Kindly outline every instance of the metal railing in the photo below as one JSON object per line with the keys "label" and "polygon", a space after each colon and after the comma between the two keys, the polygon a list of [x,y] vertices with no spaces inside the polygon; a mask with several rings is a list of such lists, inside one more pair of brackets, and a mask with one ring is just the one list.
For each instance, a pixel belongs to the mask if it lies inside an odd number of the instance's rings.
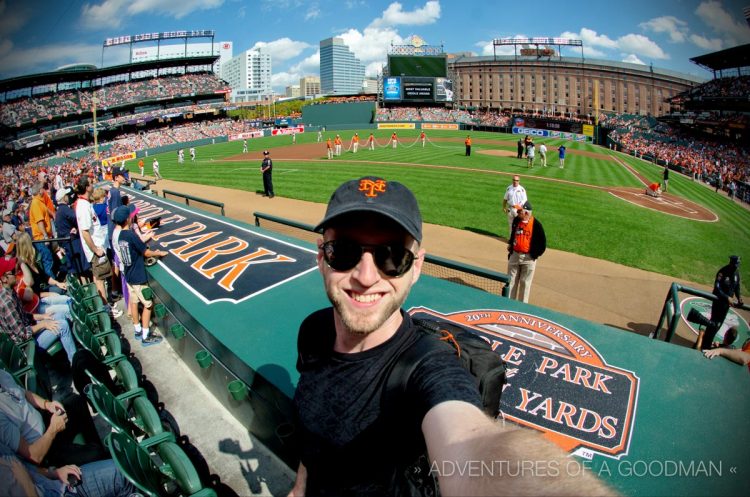
{"label": "metal railing", "polygon": [[678,284],[673,282],[665,299],[664,305],[659,319],[654,331],[650,333],[649,337],[655,339],[659,339],[663,325],[667,325],[664,341],[671,342],[680,319],[681,315],[679,293],[682,292],[691,295],[704,298],[713,303],[718,298],[711,293]]}
{"label": "metal railing", "polygon": [[187,194],[182,193],[169,190],[162,190],[162,194],[163,198],[166,198],[168,194],[179,197],[184,199],[186,205],[190,205],[190,200],[201,203],[218,207],[220,208],[222,216],[225,216],[225,205],[223,202],[219,202],[194,196]]}
{"label": "metal railing", "polygon": [[[46,247],[48,243],[57,243],[64,246],[65,250],[65,254],[68,259],[73,261],[77,274],[81,274],[82,270],[81,262],[78,257],[74,256],[72,241],[72,237],[68,236],[69,237],[61,237],[42,240],[36,240],[32,242],[35,245],[41,245]],[[48,250],[52,251],[47,247]]]}
{"label": "metal railing", "polygon": [[[500,293],[503,297],[509,297],[509,291],[510,277],[506,274],[466,264],[432,255],[425,255],[425,262],[441,268],[454,271],[462,275],[469,275],[496,283],[502,285]],[[312,233],[314,226],[309,224],[299,222],[259,212],[254,212],[255,224],[259,228],[261,219],[286,226]],[[488,285],[477,282],[477,284],[468,283],[462,278],[457,278],[438,275],[434,275],[440,278],[451,280],[458,283],[476,287],[489,292]]]}

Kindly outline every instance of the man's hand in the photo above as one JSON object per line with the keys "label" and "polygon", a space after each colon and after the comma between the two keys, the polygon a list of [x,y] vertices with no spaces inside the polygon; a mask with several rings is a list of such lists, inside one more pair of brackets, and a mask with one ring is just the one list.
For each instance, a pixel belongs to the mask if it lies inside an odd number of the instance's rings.
{"label": "man's hand", "polygon": [[703,354],[706,358],[711,359],[722,356],[720,347],[715,349],[711,349],[703,350]]}
{"label": "man's hand", "polygon": [[56,413],[59,411],[65,411],[64,407],[60,402],[56,401],[49,400],[44,402],[43,406],[45,409],[47,411],[54,415]]}
{"label": "man's hand", "polygon": [[52,416],[50,421],[49,430],[56,434],[61,432],[65,430],[68,418],[66,412],[61,409],[56,411]]}
{"label": "man's hand", "polygon": [[54,476],[61,481],[67,485],[68,483],[68,477],[71,476],[75,477],[79,482],[82,478],[81,470],[78,466],[72,465],[67,465],[62,467],[56,468],[54,471]]}

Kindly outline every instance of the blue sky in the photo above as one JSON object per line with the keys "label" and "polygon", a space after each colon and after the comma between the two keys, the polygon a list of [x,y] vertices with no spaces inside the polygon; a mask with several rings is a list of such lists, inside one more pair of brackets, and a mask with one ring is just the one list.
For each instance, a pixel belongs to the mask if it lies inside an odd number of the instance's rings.
{"label": "blue sky", "polygon": [[[319,40],[340,35],[367,67],[367,75],[375,75],[386,59],[389,44],[401,44],[415,34],[434,46],[442,43],[447,52],[470,52],[492,55],[492,38],[521,36],[570,37],[583,40],[587,58],[634,62],[710,78],[710,74],[687,60],[691,57],[750,42],[750,30],[741,10],[750,0],[635,0],[615,2],[602,1],[406,0],[401,1],[327,0],[0,0],[0,79],[54,69],[68,63],[102,63],[102,41],[108,37],[177,30],[215,29],[217,41],[233,41],[235,55],[249,48],[265,45],[272,55],[274,89],[281,91],[304,75],[319,74]],[[123,51],[107,50],[104,57],[105,66],[123,62]]]}

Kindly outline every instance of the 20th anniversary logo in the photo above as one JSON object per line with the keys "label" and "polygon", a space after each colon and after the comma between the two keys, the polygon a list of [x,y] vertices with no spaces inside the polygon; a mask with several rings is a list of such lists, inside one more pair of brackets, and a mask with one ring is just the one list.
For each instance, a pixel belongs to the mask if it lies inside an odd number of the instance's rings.
{"label": "20th anniversary logo", "polygon": [[574,332],[541,317],[512,311],[477,310],[443,314],[419,306],[408,311],[415,317],[450,321],[475,333],[487,341],[506,362],[508,381],[504,388],[501,401],[501,410],[505,419],[543,432],[550,439],[566,450],[590,458],[594,452],[611,457],[619,458],[627,454],[635,418],[639,384],[639,379],[633,372],[608,365],[592,346]]}

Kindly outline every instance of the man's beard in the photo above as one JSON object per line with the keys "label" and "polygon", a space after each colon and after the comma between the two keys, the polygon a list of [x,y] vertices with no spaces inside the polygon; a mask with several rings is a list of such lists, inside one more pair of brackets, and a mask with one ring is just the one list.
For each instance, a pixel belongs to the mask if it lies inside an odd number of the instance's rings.
{"label": "man's beard", "polygon": [[[347,332],[353,335],[361,336],[365,336],[379,329],[393,314],[399,310],[405,301],[407,296],[407,291],[397,299],[390,299],[386,305],[374,312],[369,312],[365,314],[357,313],[347,306],[338,295],[334,295],[332,291],[326,289],[328,297],[345,327]],[[343,295],[348,298],[344,292],[340,292],[339,295]]]}

